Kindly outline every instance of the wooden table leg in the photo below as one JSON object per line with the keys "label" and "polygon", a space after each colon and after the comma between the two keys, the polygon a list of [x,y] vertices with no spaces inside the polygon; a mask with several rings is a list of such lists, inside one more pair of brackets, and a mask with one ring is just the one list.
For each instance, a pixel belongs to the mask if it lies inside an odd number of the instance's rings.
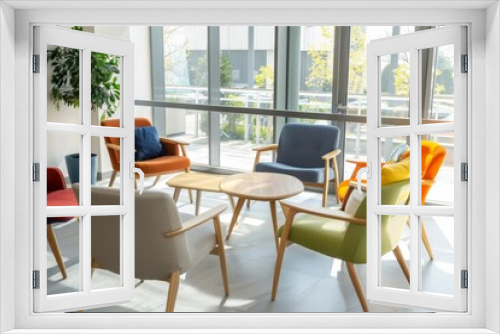
{"label": "wooden table leg", "polygon": [[178,201],[181,189],[179,188],[175,188],[174,191],[173,199],[176,204]]}
{"label": "wooden table leg", "polygon": [[195,214],[198,215],[199,213],[200,206],[202,194],[202,192],[201,190],[197,190],[196,193],[196,199]]}
{"label": "wooden table leg", "polygon": [[239,214],[245,202],[245,198],[244,197],[240,197],[238,200],[235,210],[234,210],[230,226],[228,232],[228,236],[227,234],[226,240],[230,240],[229,239],[231,235],[235,224],[237,223]]}
{"label": "wooden table leg", "polygon": [[232,210],[234,211],[235,207],[234,201],[232,196],[230,195],[226,195],[228,196],[228,200]]}
{"label": "wooden table leg", "polygon": [[274,234],[276,248],[278,251],[278,246],[279,242],[278,237],[278,220],[276,206],[276,201],[269,201],[270,208]]}

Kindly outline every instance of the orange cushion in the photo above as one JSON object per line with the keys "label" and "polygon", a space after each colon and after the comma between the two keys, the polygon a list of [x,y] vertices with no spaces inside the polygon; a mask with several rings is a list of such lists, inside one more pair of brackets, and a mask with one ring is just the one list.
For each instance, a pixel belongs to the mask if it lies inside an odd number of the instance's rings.
{"label": "orange cushion", "polygon": [[166,172],[178,170],[184,170],[190,168],[190,161],[187,157],[179,156],[163,156],[144,161],[136,162],[134,167],[140,168],[146,175],[155,174],[160,174]]}

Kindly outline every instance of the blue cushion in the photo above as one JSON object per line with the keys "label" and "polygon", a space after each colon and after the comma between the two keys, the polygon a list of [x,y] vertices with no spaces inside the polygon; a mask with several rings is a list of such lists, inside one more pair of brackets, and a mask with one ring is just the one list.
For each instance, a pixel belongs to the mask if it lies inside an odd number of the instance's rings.
{"label": "blue cushion", "polygon": [[[268,172],[275,173],[284,174],[296,177],[303,182],[320,183],[324,183],[324,168],[303,168],[291,166],[285,164],[274,162],[262,162],[255,165],[255,172]],[[330,168],[329,175],[329,180],[333,180],[334,178],[333,170],[334,169]]]}
{"label": "blue cushion", "polygon": [[291,166],[303,168],[323,168],[324,164],[323,155],[334,150],[338,149],[339,139],[339,127],[328,125],[315,125],[294,123],[284,125],[280,135],[277,162]]}
{"label": "blue cushion", "polygon": [[152,126],[145,127],[135,127],[135,161],[141,161],[150,159],[158,157],[163,155],[163,147],[160,141],[159,136],[157,132],[156,127]]}

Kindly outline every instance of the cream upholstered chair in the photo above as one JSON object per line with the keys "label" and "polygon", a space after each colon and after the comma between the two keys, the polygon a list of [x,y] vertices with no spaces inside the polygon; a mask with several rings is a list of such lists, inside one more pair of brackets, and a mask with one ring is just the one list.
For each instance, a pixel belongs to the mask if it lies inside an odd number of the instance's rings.
{"label": "cream upholstered chair", "polygon": [[[166,193],[158,191],[146,191],[140,196],[136,190],[135,205],[135,277],[141,280],[161,280],[169,282],[169,286],[166,311],[173,312],[179,285],[179,277],[202,259],[213,251],[219,256],[225,295],[229,295],[225,253],[219,215],[228,207],[223,204],[197,216],[182,222],[173,199]],[[92,234],[91,239],[92,267],[110,270],[115,273],[120,273],[119,216],[92,216]],[[99,187],[92,187],[92,205],[119,205],[120,189]],[[79,194],[78,185],[74,185],[75,194]],[[209,224],[212,220],[214,225]]]}

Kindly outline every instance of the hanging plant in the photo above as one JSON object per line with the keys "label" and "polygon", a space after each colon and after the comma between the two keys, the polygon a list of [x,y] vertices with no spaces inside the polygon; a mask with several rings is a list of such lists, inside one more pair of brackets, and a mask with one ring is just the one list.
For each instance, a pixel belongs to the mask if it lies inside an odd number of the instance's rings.
{"label": "hanging plant", "polygon": [[[53,73],[51,79],[51,95],[57,110],[60,110],[62,104],[75,108],[79,108],[80,103],[79,99],[80,91],[80,53],[78,49],[69,48],[57,46],[53,49],[48,51],[48,62],[53,68]],[[119,105],[120,97],[120,84],[118,78],[120,71],[120,59],[118,56],[105,54],[96,52],[91,52],[91,98],[92,110],[102,109],[104,111],[101,117],[101,121],[114,115]],[[75,26],[71,29],[81,31],[84,28]]]}

